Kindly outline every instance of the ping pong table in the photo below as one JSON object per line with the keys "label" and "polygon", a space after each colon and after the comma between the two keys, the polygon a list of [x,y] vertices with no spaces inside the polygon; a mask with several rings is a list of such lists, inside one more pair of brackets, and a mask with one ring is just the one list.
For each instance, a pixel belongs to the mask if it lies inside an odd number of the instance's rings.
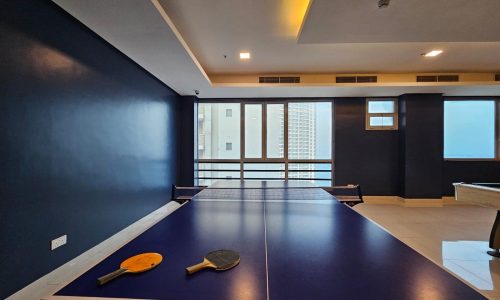
{"label": "ping pong table", "polygon": [[[62,289],[55,296],[109,297],[143,299],[485,299],[482,295],[401,242],[372,222],[338,201],[328,193],[307,183],[292,182],[244,182],[226,181],[216,183],[198,194],[194,198]],[[122,260],[142,252],[157,252],[163,255],[164,261],[156,268],[141,274],[123,276],[102,286],[96,286],[96,278],[115,270]],[[231,270],[220,272],[205,270],[190,276],[185,275],[185,267],[200,262],[205,254],[216,249],[231,249],[240,252],[241,263]]]}

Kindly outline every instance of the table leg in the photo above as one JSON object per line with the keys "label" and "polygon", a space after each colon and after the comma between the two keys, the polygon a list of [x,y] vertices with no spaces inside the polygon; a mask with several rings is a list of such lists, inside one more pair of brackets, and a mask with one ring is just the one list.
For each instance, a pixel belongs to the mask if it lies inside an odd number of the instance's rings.
{"label": "table leg", "polygon": [[495,257],[500,257],[500,227],[499,229],[500,221],[500,211],[497,211],[497,215],[493,225],[492,230],[490,235],[489,246],[490,248],[495,249],[492,251],[487,251],[488,254]]}

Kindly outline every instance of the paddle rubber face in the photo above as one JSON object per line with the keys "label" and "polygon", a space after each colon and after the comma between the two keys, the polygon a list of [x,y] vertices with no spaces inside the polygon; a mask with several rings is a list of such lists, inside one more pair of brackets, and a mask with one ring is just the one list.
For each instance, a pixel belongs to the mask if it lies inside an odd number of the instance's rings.
{"label": "paddle rubber face", "polygon": [[240,259],[240,255],[238,252],[230,250],[219,250],[208,253],[204,258],[211,264],[214,269],[219,270],[226,270],[231,268],[235,266],[239,263]]}
{"label": "paddle rubber face", "polygon": [[130,273],[138,273],[146,271],[151,269],[155,267],[162,262],[162,255],[155,253],[144,253],[129,258],[122,262],[120,266],[121,269],[126,269]]}
{"label": "paddle rubber face", "polygon": [[232,268],[239,264],[240,260],[240,256],[238,252],[230,250],[219,250],[208,253],[204,259],[201,263],[186,268],[186,273],[189,275],[199,271],[206,268],[211,268],[220,271],[227,270]]}

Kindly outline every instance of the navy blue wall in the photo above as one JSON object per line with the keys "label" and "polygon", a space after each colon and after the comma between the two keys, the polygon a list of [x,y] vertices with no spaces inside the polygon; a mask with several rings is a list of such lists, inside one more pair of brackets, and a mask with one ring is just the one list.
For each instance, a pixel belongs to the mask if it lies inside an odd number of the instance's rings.
{"label": "navy blue wall", "polygon": [[400,158],[400,196],[406,198],[441,198],[442,194],[442,182],[443,142],[443,98],[441,94],[404,94],[399,99],[399,116],[400,148],[399,152]]}
{"label": "navy blue wall", "polygon": [[178,116],[181,116],[178,122],[178,134],[179,138],[178,159],[180,165],[178,169],[177,184],[185,186],[192,186],[194,183],[194,167],[195,139],[194,141],[195,133],[195,111],[195,106],[196,96],[183,96],[178,106]]}
{"label": "navy blue wall", "polygon": [[443,195],[450,196],[454,196],[454,189],[452,183],[457,182],[496,182],[496,183],[500,182],[500,161],[445,161],[443,165]]}
{"label": "navy blue wall", "polygon": [[365,122],[366,98],[335,98],[335,114],[334,118],[335,128],[334,172],[336,185],[361,184],[364,195],[397,195],[399,189],[398,172],[398,131],[387,131],[365,130]]}
{"label": "navy blue wall", "polygon": [[[170,194],[170,187],[175,181],[177,151],[176,112],[179,96],[144,70],[55,5],[48,1],[0,1],[0,268],[0,298],[4,298],[166,203]],[[68,234],[68,244],[54,251],[50,251],[50,240],[64,234]]]}

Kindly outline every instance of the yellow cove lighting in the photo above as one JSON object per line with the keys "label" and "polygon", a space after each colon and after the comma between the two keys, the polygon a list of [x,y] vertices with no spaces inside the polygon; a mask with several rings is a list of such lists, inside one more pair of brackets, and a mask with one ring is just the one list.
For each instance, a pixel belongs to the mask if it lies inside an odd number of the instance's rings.
{"label": "yellow cove lighting", "polygon": [[280,32],[285,35],[290,37],[297,38],[300,34],[301,29],[306,18],[308,10],[313,0],[279,0],[280,12],[279,23],[280,21]]}
{"label": "yellow cove lighting", "polygon": [[240,59],[246,60],[250,59],[250,53],[248,52],[240,52]]}
{"label": "yellow cove lighting", "polygon": [[423,53],[422,56],[427,57],[434,57],[439,55],[444,51],[440,50],[433,50],[427,53]]}

